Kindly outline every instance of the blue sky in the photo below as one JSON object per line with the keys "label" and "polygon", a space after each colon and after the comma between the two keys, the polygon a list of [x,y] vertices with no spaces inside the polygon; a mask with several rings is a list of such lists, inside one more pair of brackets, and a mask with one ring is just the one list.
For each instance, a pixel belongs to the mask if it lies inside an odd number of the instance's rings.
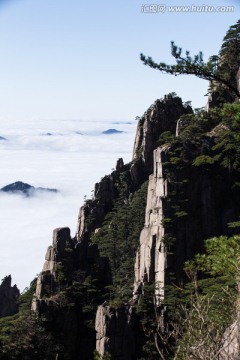
{"label": "blue sky", "polygon": [[193,100],[193,107],[201,107],[206,103],[207,82],[193,77],[171,77],[143,66],[139,58],[140,52],[162,61],[171,62],[170,47],[171,40],[194,53],[202,50],[206,58],[218,52],[227,29],[238,20],[240,7],[237,0],[207,0],[207,6],[234,6],[234,12],[210,12],[146,13],[140,12],[143,4],[163,4],[167,6],[206,5],[206,2],[198,0],[165,0],[158,2],[146,0],[97,1],[63,0],[7,0],[0,3],[0,121],[55,119],[111,120],[116,121],[133,120],[136,116],[140,116],[153,101],[174,90],[184,101]]}

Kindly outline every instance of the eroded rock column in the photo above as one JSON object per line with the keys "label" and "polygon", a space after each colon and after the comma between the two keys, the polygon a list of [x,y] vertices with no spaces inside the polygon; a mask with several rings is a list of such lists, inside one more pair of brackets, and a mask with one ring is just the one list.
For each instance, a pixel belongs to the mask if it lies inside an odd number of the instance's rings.
{"label": "eroded rock column", "polygon": [[164,176],[163,169],[163,165],[168,149],[167,145],[154,150],[154,173],[149,178],[146,212],[145,217],[145,224],[140,236],[140,245],[136,255],[135,270],[134,293],[134,298],[137,298],[139,294],[140,294],[145,283],[155,283],[155,290],[156,304],[158,307],[164,298],[164,288],[166,259],[166,249],[164,241],[164,232],[163,221],[165,214],[165,203],[167,195],[167,181]]}

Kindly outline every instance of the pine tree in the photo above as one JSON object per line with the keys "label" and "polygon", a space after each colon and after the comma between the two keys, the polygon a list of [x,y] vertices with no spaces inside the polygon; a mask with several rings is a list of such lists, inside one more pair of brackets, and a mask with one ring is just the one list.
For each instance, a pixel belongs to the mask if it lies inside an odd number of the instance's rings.
{"label": "pine tree", "polygon": [[172,40],[171,45],[171,53],[177,63],[173,65],[169,65],[162,62],[156,63],[152,58],[141,53],[140,58],[144,64],[165,73],[177,76],[178,75],[194,75],[202,79],[213,82],[214,81],[225,86],[232,93],[238,98],[240,98],[240,93],[237,87],[236,78],[236,74],[240,65],[240,19],[235,25],[231,26],[223,40],[223,44],[219,54],[219,56],[215,55],[211,56],[207,62],[204,62],[203,57],[203,53],[200,51],[197,55],[191,56],[189,51],[185,51],[185,56],[182,56],[182,48],[178,47]]}

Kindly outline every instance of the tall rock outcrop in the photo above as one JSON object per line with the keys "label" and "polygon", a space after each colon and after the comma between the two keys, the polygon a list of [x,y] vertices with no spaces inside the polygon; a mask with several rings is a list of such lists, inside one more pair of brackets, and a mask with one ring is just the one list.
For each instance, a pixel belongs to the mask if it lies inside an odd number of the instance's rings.
{"label": "tall rock outcrop", "polygon": [[[193,114],[189,104],[183,105],[180,98],[168,94],[162,101],[158,100],[151,106],[139,121],[134,147],[132,163],[124,165],[122,158],[118,160],[116,168],[111,174],[104,177],[95,186],[93,199],[86,201],[79,213],[76,236],[71,238],[69,228],[59,228],[54,230],[52,246],[48,248],[43,269],[38,278],[33,308],[39,316],[47,315],[50,324],[54,323],[53,330],[62,341],[70,358],[87,360],[91,357],[95,347],[101,356],[109,352],[114,360],[128,360],[143,357],[142,349],[147,340],[135,310],[147,284],[154,286],[154,297],[161,329],[164,329],[164,319],[165,309],[162,305],[165,299],[165,288],[172,280],[172,274],[176,285],[181,284],[186,280],[183,269],[184,262],[193,258],[196,253],[203,251],[204,239],[224,234],[232,234],[227,223],[237,221],[240,214],[240,207],[238,199],[235,195],[228,169],[222,168],[215,164],[193,165],[197,157],[207,156],[211,159],[212,151],[218,140],[219,131],[225,131],[224,126],[216,129],[214,123],[208,125],[203,137],[195,143],[184,132],[192,117],[186,116],[180,119],[181,115]],[[130,207],[132,199],[148,178],[147,206],[145,210],[145,222],[141,221],[136,238],[140,243],[133,248],[136,253],[133,287],[133,297],[113,305],[111,293],[117,272],[112,275],[108,257],[118,254],[116,247],[122,245],[115,239],[120,221],[125,236],[120,239],[128,244],[131,227],[128,223],[128,208],[123,208],[127,203]],[[159,147],[159,137],[166,132],[176,135],[176,141]],[[104,257],[100,255],[101,230],[105,242]],[[120,283],[118,294],[124,291],[124,284]],[[95,323],[95,331],[93,328],[94,310],[96,314]],[[138,221],[138,214],[136,210],[134,221]],[[106,248],[111,251],[111,255],[106,254]],[[126,276],[120,266],[121,276]],[[67,305],[70,300],[71,308]],[[124,211],[120,211],[121,205]]]}
{"label": "tall rock outcrop", "polygon": [[[39,311],[39,307],[44,303],[43,297],[53,292],[57,264],[61,262],[64,259],[66,250],[69,247],[73,248],[73,244],[72,240],[70,236],[70,229],[67,227],[63,228],[58,228],[54,229],[53,234],[53,241],[51,246],[49,246],[46,253],[44,265],[42,270],[38,276],[34,300],[33,299],[32,309],[35,311]],[[74,264],[74,259],[72,259],[72,260]]]}
{"label": "tall rock outcrop", "polygon": [[163,221],[166,216],[166,201],[168,193],[168,183],[163,171],[163,164],[166,160],[166,153],[168,150],[168,146],[164,146],[154,151],[154,172],[149,178],[146,212],[145,220],[145,224],[140,236],[140,245],[136,255],[135,270],[134,293],[136,299],[145,283],[155,283],[155,292],[156,304],[159,305],[164,298],[165,272],[167,258],[166,249],[164,238],[165,231],[163,225]]}
{"label": "tall rock outcrop", "polygon": [[[153,168],[153,174],[149,177],[145,223],[140,236],[135,265],[135,274],[133,299],[136,304],[144,292],[144,286],[148,284],[155,284],[155,303],[159,310],[160,327],[164,328],[164,309],[161,310],[161,305],[164,301],[165,293],[165,286],[174,280],[177,286],[185,282],[186,278],[183,269],[185,261],[192,259],[196,253],[202,252],[204,248],[204,240],[213,236],[218,236],[223,234],[231,235],[231,230],[227,224],[238,220],[240,213],[240,208],[238,198],[234,196],[234,191],[228,170],[214,165],[192,166],[195,158],[212,154],[212,149],[217,144],[219,133],[226,130],[223,125],[215,127],[214,123],[197,148],[188,141],[181,142],[185,127],[189,125],[187,118],[178,122],[178,134],[180,141],[170,146],[166,145],[155,149],[152,154]],[[116,323],[117,316],[109,316],[109,306],[99,306],[96,325],[97,337],[97,348],[101,355],[108,351],[112,354],[118,354],[119,350],[114,339],[118,337],[112,325]],[[140,157],[134,159],[132,167],[137,163],[141,170],[144,163],[144,158],[151,160],[151,156],[146,152],[146,148],[151,149],[154,143],[150,136],[151,132],[146,131],[145,141],[148,145],[143,141],[142,123],[140,119],[140,127],[137,131],[136,142],[142,145],[134,147],[141,150]],[[238,341],[234,332],[229,352],[235,347],[234,342]],[[119,359],[131,359],[130,354],[126,353],[125,358],[119,355]],[[134,345],[137,349],[136,338],[130,333]],[[124,328],[128,328],[128,322],[124,321]],[[185,150],[179,155],[179,147]],[[161,121],[161,116],[154,121]],[[121,334],[122,343],[125,335]],[[135,150],[134,155],[139,156]],[[131,309],[133,314],[134,305]],[[149,167],[146,172],[150,171]]]}
{"label": "tall rock outcrop", "polygon": [[95,288],[95,283],[97,283],[99,300],[102,299],[101,295],[102,289],[111,284],[111,273],[108,260],[100,256],[97,246],[85,242],[77,243],[75,238],[71,239],[70,230],[67,226],[63,228],[58,228],[53,231],[53,240],[52,245],[48,247],[42,271],[39,275],[37,281],[36,289],[32,303],[32,309],[38,318],[45,318],[48,328],[61,345],[62,350],[56,350],[56,356],[62,359],[91,359],[95,345],[95,333],[92,329],[87,327],[86,323],[94,321],[94,316],[88,309],[91,303],[91,295]]}
{"label": "tall rock outcrop", "polygon": [[20,292],[16,285],[12,286],[11,285],[12,280],[11,275],[4,277],[0,286],[0,318],[3,317],[14,315],[16,312],[17,314],[18,308],[17,301],[20,295]]}
{"label": "tall rock outcrop", "polygon": [[[179,97],[175,97],[169,94],[162,101],[158,100],[150,107],[139,121],[136,133],[133,155],[133,160],[130,166],[130,174],[133,187],[138,186],[149,177],[148,185],[147,202],[145,217],[145,224],[140,236],[140,244],[136,256],[133,304],[138,298],[145,283],[156,283],[155,294],[156,303],[159,307],[164,297],[165,274],[166,260],[166,248],[164,240],[164,233],[163,220],[167,215],[167,202],[168,184],[163,169],[163,163],[165,163],[168,146],[158,147],[158,140],[160,135],[165,132],[169,132],[175,135],[177,121],[182,114],[192,114],[192,109],[188,104],[184,105]],[[114,358],[123,360],[135,358],[138,351],[141,357],[140,349],[144,342],[144,335],[139,330],[137,337],[134,328],[139,326],[135,316],[134,307],[128,305],[122,308],[122,311],[111,309],[107,304],[98,306],[96,318],[95,327],[97,339],[96,349],[102,355],[108,351]],[[130,337],[132,346],[125,346],[124,352],[121,344],[127,344]],[[121,327],[118,326],[120,321]]]}
{"label": "tall rock outcrop", "polygon": [[[129,164],[124,165],[123,159],[121,158],[117,160],[116,169],[109,175],[104,176],[99,183],[96,183],[94,188],[93,199],[86,201],[84,205],[80,208],[78,218],[77,228],[76,233],[76,239],[78,242],[89,241],[90,234],[100,227],[103,221],[106,214],[111,210],[113,205],[114,199],[118,197],[118,191],[116,187],[116,182],[122,172],[129,170],[130,166]],[[93,221],[87,221],[90,217]]]}
{"label": "tall rock outcrop", "polygon": [[94,192],[94,196],[93,200],[88,200],[85,205],[81,207],[79,212],[77,229],[76,234],[77,241],[81,241],[84,240],[88,241],[88,235],[90,231],[95,229],[87,227],[86,217],[91,216],[97,220],[93,227],[97,228],[101,223],[105,215],[111,208],[113,203],[114,193],[114,173],[108,176],[104,176],[100,182],[95,184]]}
{"label": "tall rock outcrop", "polygon": [[[166,178],[163,171],[163,164],[166,160],[167,146],[163,146],[154,150],[153,158],[154,166],[154,173],[149,177],[145,218],[145,224],[140,236],[140,244],[136,255],[133,303],[138,301],[138,298],[144,290],[144,284],[155,283],[155,297],[156,305],[159,307],[164,298],[165,272],[167,256],[164,238],[164,233],[163,220],[166,215],[166,202],[168,190],[168,186]],[[135,316],[134,307],[130,306],[124,306],[120,309],[113,309],[106,305],[102,305],[98,307],[96,317],[95,328],[97,335],[96,349],[102,357],[107,351],[112,355],[114,359],[128,360],[136,358],[143,335],[139,330],[137,339],[135,327],[137,327],[138,321]]]}
{"label": "tall rock outcrop", "polygon": [[[182,165],[176,169],[175,173],[171,174],[169,167],[169,162],[179,144],[171,147],[167,145],[158,148],[153,152],[154,172],[149,178],[145,224],[140,236],[140,242],[136,257],[135,268],[134,297],[138,297],[145,283],[155,283],[156,304],[160,304],[164,297],[164,285],[169,276],[169,273],[173,273],[180,284],[184,281],[183,268],[184,262],[193,258],[195,254],[202,251],[204,239],[223,234],[230,235],[232,230],[226,225],[232,221],[237,221],[240,211],[239,200],[232,195],[231,185],[226,178],[228,176],[227,171],[222,171],[213,167],[211,171],[205,171],[201,168],[192,166],[192,160],[203,151],[211,152],[211,148],[215,145],[214,130],[205,141],[203,150],[199,149],[197,153],[190,147],[185,147],[185,158],[181,159]],[[173,240],[170,252],[168,240],[170,236]],[[221,176],[215,176],[215,173],[221,173]]]}
{"label": "tall rock outcrop", "polygon": [[239,67],[236,78],[237,86],[239,93],[240,91],[240,67]]}
{"label": "tall rock outcrop", "polygon": [[144,114],[139,121],[136,133],[133,152],[133,162],[140,161],[143,163],[142,171],[149,175],[153,172],[153,152],[158,146],[159,136],[164,132],[168,131],[175,134],[177,121],[183,114],[192,114],[192,108],[187,104],[183,104],[181,98],[170,94],[165,96],[163,100],[156,100],[153,104]]}

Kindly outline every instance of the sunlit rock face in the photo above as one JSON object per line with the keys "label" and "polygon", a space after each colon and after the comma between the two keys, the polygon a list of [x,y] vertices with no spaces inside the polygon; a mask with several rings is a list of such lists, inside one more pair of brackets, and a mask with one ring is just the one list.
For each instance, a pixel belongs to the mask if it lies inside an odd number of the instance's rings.
{"label": "sunlit rock face", "polygon": [[97,310],[95,323],[96,337],[96,349],[101,356],[108,351],[114,358],[124,360],[129,360],[133,359],[136,355],[136,351],[133,327],[134,325],[134,318],[131,307],[127,306],[115,309],[103,304],[99,306]]}
{"label": "sunlit rock face", "polygon": [[[78,242],[88,242],[90,233],[100,226],[103,219],[107,212],[111,210],[114,194],[113,183],[113,179],[111,175],[104,177],[100,182],[95,184],[94,195],[93,200],[86,201],[85,205],[80,208],[78,218],[76,234],[76,238]],[[92,215],[96,219],[95,223],[89,227],[86,220],[89,215]]]}
{"label": "sunlit rock face", "polygon": [[223,339],[223,343],[219,358],[221,360],[239,360],[240,356],[240,327],[239,320],[237,320],[225,331]]}
{"label": "sunlit rock face", "polygon": [[[207,111],[212,108],[220,106],[224,103],[231,103],[239,101],[240,99],[223,84],[217,81],[211,81],[210,84],[210,89],[211,89],[205,109]],[[235,78],[234,82],[234,86],[240,93],[240,68],[239,68],[234,77]]]}
{"label": "sunlit rock face", "polygon": [[34,311],[38,311],[40,306],[44,303],[41,301],[42,297],[46,294],[46,288],[51,291],[53,291],[55,278],[55,274],[57,263],[59,263],[64,259],[66,248],[70,246],[73,250],[74,245],[70,235],[70,230],[67,226],[62,228],[58,228],[54,229],[53,234],[53,238],[52,245],[48,247],[45,257],[45,261],[42,270],[38,276],[37,281],[36,289],[34,299],[32,304],[32,308]]}
{"label": "sunlit rock face", "polygon": [[236,77],[238,91],[240,92],[240,66]]}
{"label": "sunlit rock face", "polygon": [[163,173],[163,161],[165,160],[168,147],[162,147],[154,150],[154,173],[149,178],[146,212],[145,217],[145,224],[140,236],[140,245],[136,255],[135,270],[134,292],[134,296],[137,297],[145,283],[155,283],[155,292],[156,302],[159,306],[164,297],[165,270],[166,264],[166,250],[164,240],[164,233],[163,220],[165,215],[165,204],[167,196],[167,181]]}
{"label": "sunlit rock face", "polygon": [[222,341],[222,347],[220,353],[219,359],[222,360],[239,360],[240,358],[240,295],[240,283],[239,281],[237,285],[238,297],[236,303],[236,320],[232,325],[227,328],[224,334]]}
{"label": "sunlit rock face", "polygon": [[186,114],[192,114],[192,108],[187,104],[183,104],[181,98],[170,94],[165,96],[163,100],[156,100],[153,104],[144,114],[140,119],[137,128],[133,152],[133,162],[140,158],[144,165],[144,170],[150,175],[153,171],[153,152],[158,146],[158,138],[162,132],[169,131],[175,134],[177,122],[181,115]]}

